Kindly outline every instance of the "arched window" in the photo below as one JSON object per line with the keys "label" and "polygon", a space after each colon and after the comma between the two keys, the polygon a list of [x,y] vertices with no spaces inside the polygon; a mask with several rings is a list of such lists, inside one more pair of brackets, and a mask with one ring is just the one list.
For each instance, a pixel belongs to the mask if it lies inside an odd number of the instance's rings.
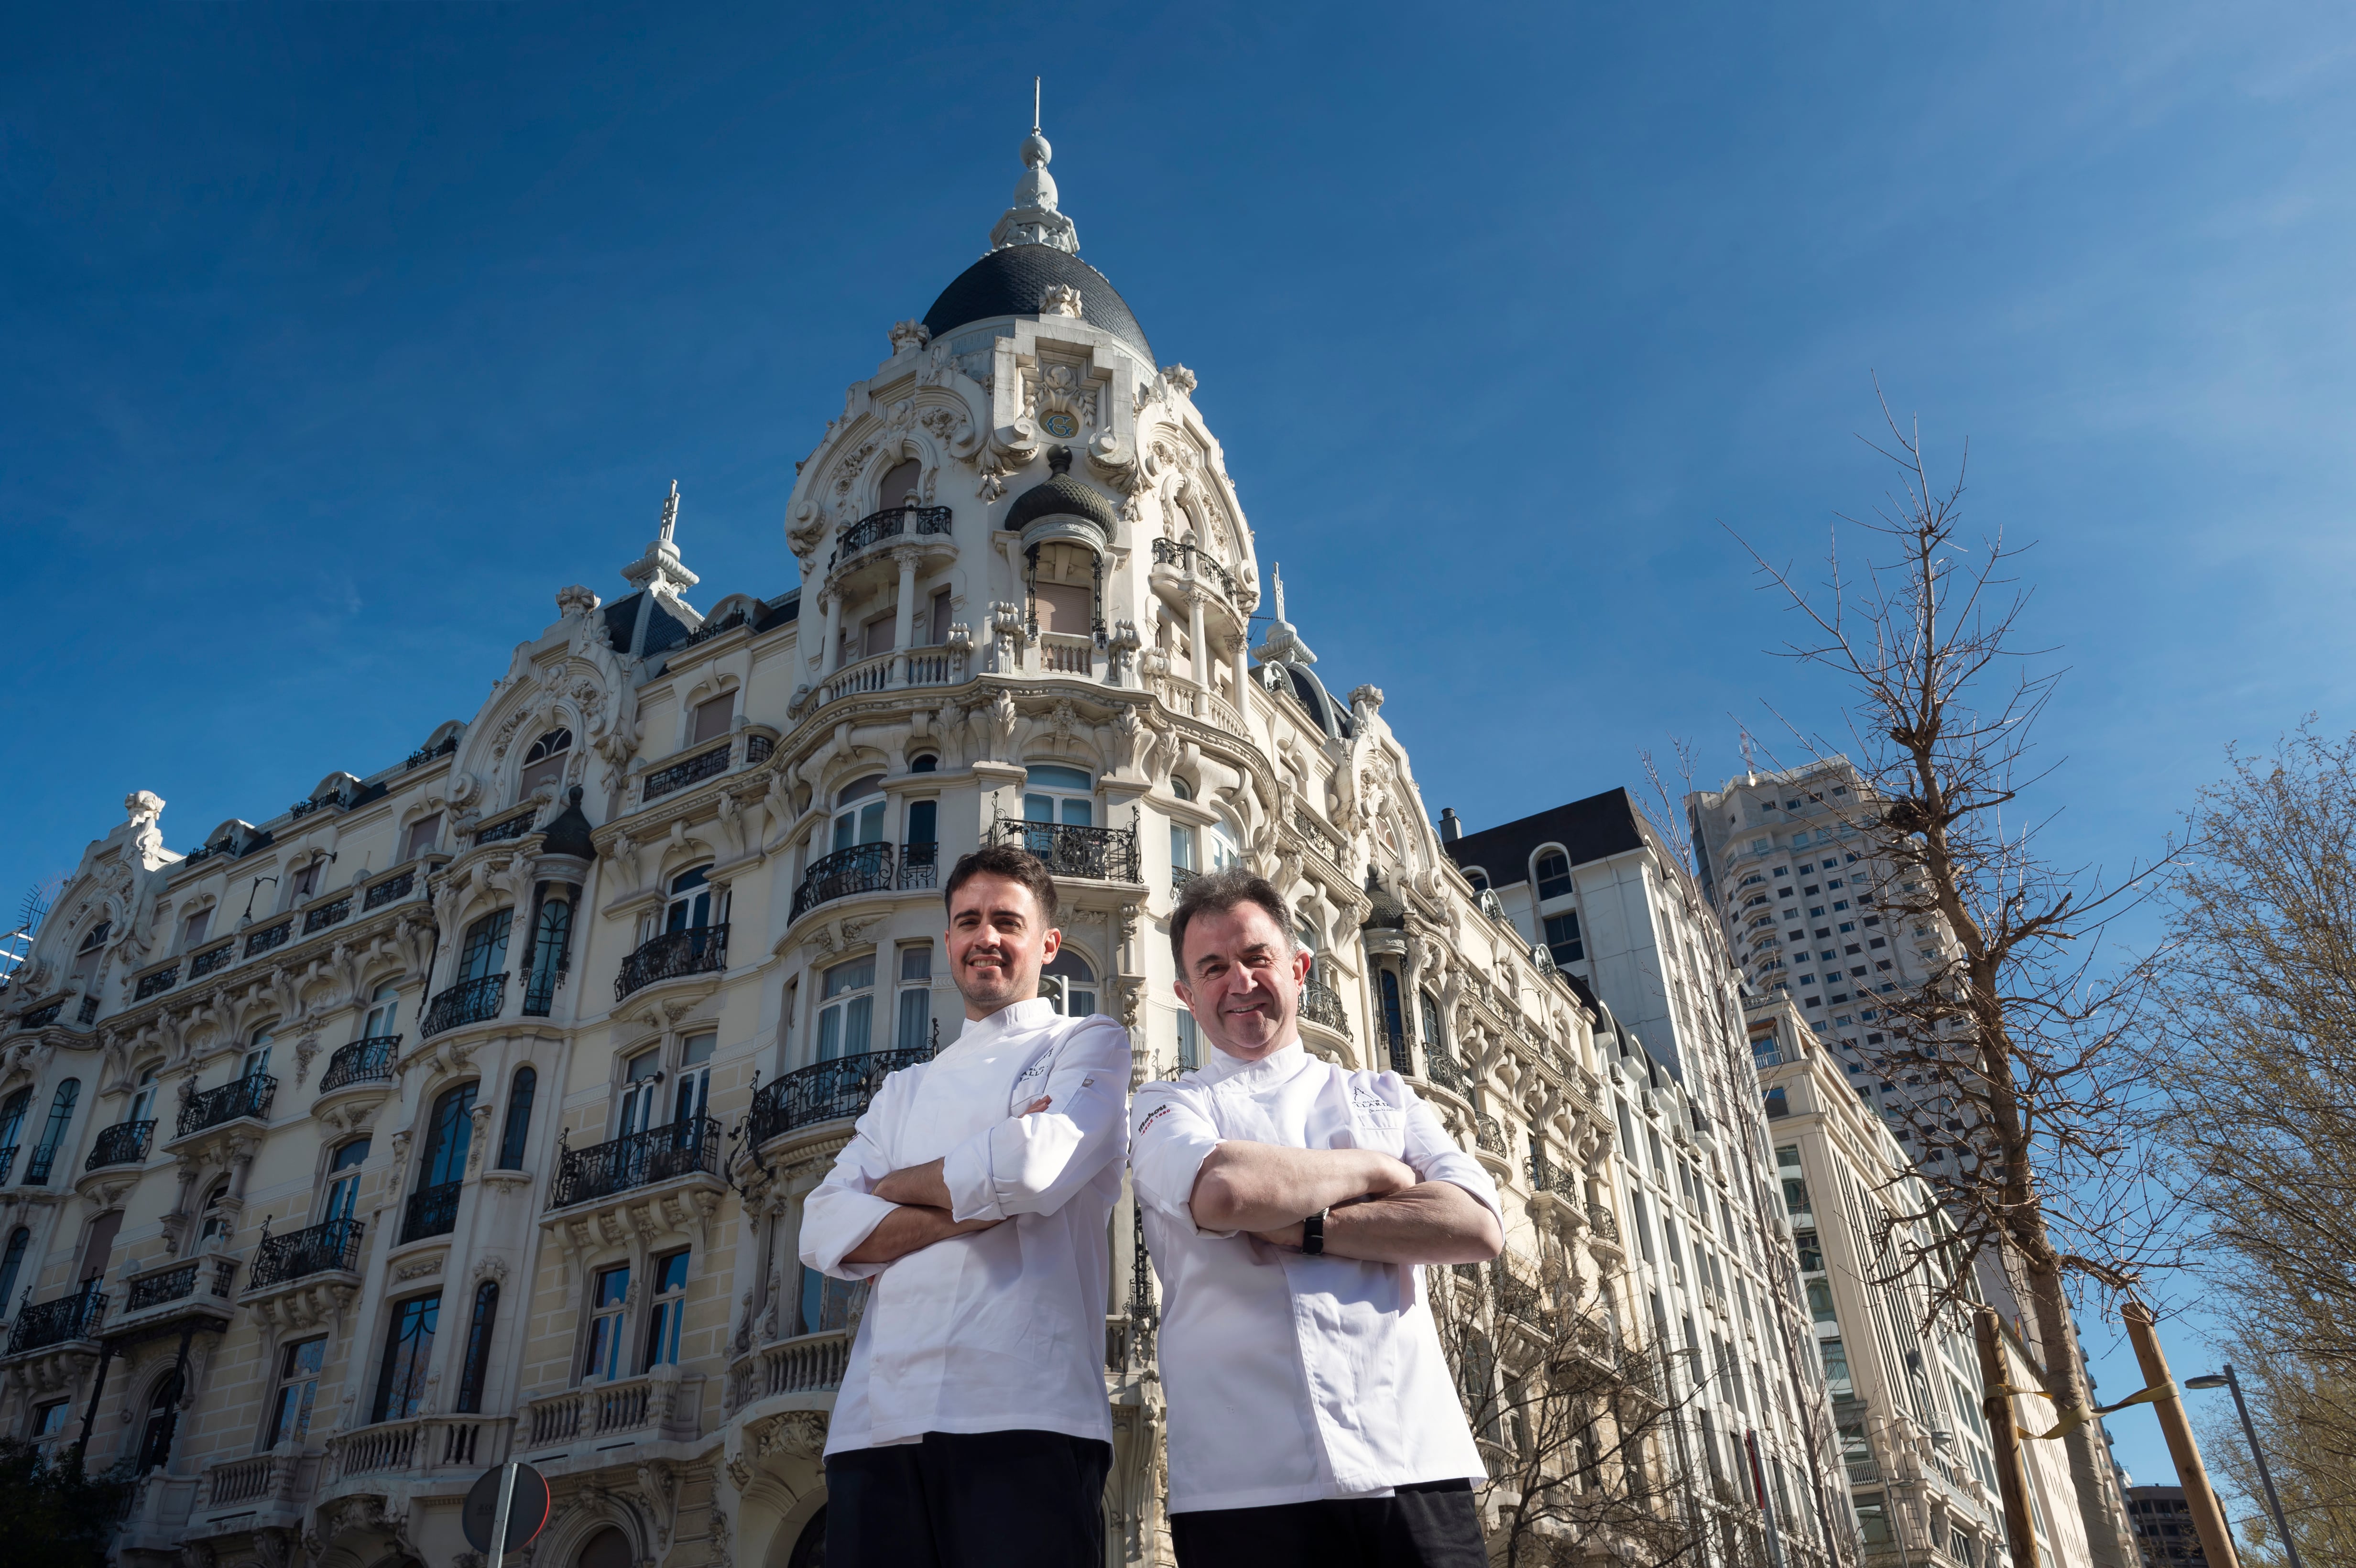
{"label": "arched window", "polygon": [[822,1504],[803,1529],[793,1547],[786,1568],[823,1568],[827,1527],[827,1509]]}
{"label": "arched window", "polygon": [[1568,895],[1573,891],[1570,865],[1565,853],[1558,849],[1547,849],[1537,857],[1535,868],[1539,899],[1543,901]]}
{"label": "arched window", "polygon": [[713,892],[708,882],[709,865],[697,867],[675,876],[670,881],[669,901],[666,907],[664,931],[670,932],[706,928],[712,924]]}
{"label": "arched window", "polygon": [[1063,765],[1033,764],[1028,767],[1023,797],[1024,818],[1029,822],[1079,826],[1093,825],[1093,777],[1084,771]]}
{"label": "arched window", "polygon": [[455,1183],[462,1178],[470,1147],[472,1125],[471,1114],[478,1085],[470,1082],[444,1091],[436,1100],[432,1112],[420,1171],[420,1190]]}
{"label": "arched window", "polygon": [[1179,800],[1192,802],[1195,797],[1194,788],[1185,778],[1173,775],[1169,782],[1169,787],[1173,796]]}
{"label": "arched window", "polygon": [[346,1144],[336,1150],[330,1161],[327,1203],[322,1221],[329,1222],[350,1220],[355,1211],[361,1169],[370,1151],[370,1140],[363,1137]]}
{"label": "arched window", "polygon": [[460,1413],[480,1413],[499,1290],[496,1281],[485,1280],[479,1284],[475,1295],[462,1364],[455,1408]]}
{"label": "arched window", "polygon": [[913,505],[921,482],[921,464],[914,459],[906,459],[896,464],[885,472],[879,486],[877,510],[887,510]]}
{"label": "arched window", "polygon": [[523,1169],[524,1156],[536,1086],[536,1072],[530,1065],[524,1065],[518,1069],[512,1080],[498,1161],[498,1169]]}
{"label": "arched window", "polygon": [[[141,1073],[125,1121],[131,1123],[153,1120],[157,1090],[158,1069],[151,1065]],[[5,1179],[5,1174],[0,1172],[0,1179]]]}
{"label": "arched window", "polygon": [[458,979],[462,983],[486,980],[505,974],[508,944],[513,912],[512,909],[501,909],[481,917],[469,924],[463,942]]}
{"label": "arched window", "polygon": [[241,1076],[248,1078],[262,1077],[268,1073],[275,1023],[256,1029],[250,1040],[242,1062]]}
{"label": "arched window", "polygon": [[938,763],[937,757],[928,752],[914,758],[910,764],[910,773],[926,773],[937,772]]}
{"label": "arched window", "polygon": [[76,1079],[67,1079],[60,1083],[53,1093],[48,1116],[24,1176],[27,1185],[45,1185],[48,1181],[59,1150],[62,1144],[78,1100],[80,1082]]}
{"label": "arched window", "polygon": [[1058,1012],[1069,1017],[1085,1018],[1097,1012],[1097,989],[1092,968],[1076,952],[1066,947],[1042,972],[1041,996],[1055,1000]]}
{"label": "arched window", "polygon": [[391,982],[377,987],[372,995],[360,1038],[372,1040],[390,1038],[397,1032],[397,1016],[399,1001],[398,987]]}
{"label": "arched window", "polygon": [[30,1234],[28,1227],[17,1226],[10,1235],[4,1253],[0,1253],[0,1315],[12,1310],[16,1304],[13,1299],[17,1280],[29,1243]]}
{"label": "arched window", "polygon": [[573,910],[569,888],[552,889],[542,900],[534,932],[531,966],[523,1008],[526,1016],[545,1017],[552,1011],[554,992],[560,987],[569,961],[569,938]]}
{"label": "arched window", "polygon": [[636,1559],[627,1540],[618,1529],[607,1527],[590,1539],[582,1548],[576,1559],[576,1568],[633,1568]]}
{"label": "arched window", "polygon": [[1470,884],[1476,892],[1488,890],[1491,885],[1488,876],[1483,869],[1477,868],[1467,868],[1465,874]]}
{"label": "arched window", "polygon": [[1429,992],[1419,992],[1419,1022],[1421,1026],[1423,1041],[1429,1049],[1444,1049],[1445,1043],[1441,1034],[1440,1011],[1437,1003]]}
{"label": "arched window", "polygon": [[886,805],[883,797],[884,774],[875,774],[851,783],[838,793],[832,832],[832,849],[838,851],[883,841]]}
{"label": "arched window", "polygon": [[[19,1089],[0,1104],[0,1150],[14,1151],[18,1146],[23,1124],[28,1110],[33,1090],[28,1086]],[[4,1159],[0,1159],[0,1182],[5,1182],[6,1176]]]}
{"label": "arched window", "polygon": [[371,1409],[371,1421],[405,1420],[418,1413],[426,1388],[426,1378],[438,1322],[439,1292],[398,1303],[391,1310],[382,1363]]}
{"label": "arched window", "polygon": [[83,935],[70,970],[70,983],[78,987],[87,986],[94,975],[102,955],[102,950],[111,932],[111,922],[102,921]]}
{"label": "arched window", "polygon": [[544,789],[553,792],[562,783],[574,738],[569,729],[559,727],[539,737],[526,752],[519,780],[519,796],[530,795]]}
{"label": "arched window", "polygon": [[231,1234],[232,1221],[220,1209],[228,1189],[228,1181],[224,1178],[209,1189],[199,1211],[198,1228],[198,1246],[217,1242],[225,1245]]}
{"label": "arched window", "polygon": [[137,1471],[143,1475],[167,1463],[176,1432],[179,1403],[186,1387],[184,1375],[177,1366],[158,1383],[150,1400],[148,1413],[140,1442]]}
{"label": "arched window", "polygon": [[821,1061],[864,1053],[871,1051],[876,970],[876,955],[871,953],[830,967],[822,976],[817,1058]]}

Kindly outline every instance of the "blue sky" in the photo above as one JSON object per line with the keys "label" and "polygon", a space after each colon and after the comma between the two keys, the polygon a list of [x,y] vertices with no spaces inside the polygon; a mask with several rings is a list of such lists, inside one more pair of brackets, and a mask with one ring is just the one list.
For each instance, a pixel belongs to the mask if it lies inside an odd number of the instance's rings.
{"label": "blue sky", "polygon": [[[2115,868],[2151,849],[2232,741],[2263,745],[2308,713],[2351,725],[2350,179],[2356,20],[2324,6],[1270,7],[1187,5],[832,8],[434,6],[20,10],[0,70],[0,517],[16,566],[0,895],[68,868],[134,787],[164,795],[169,843],[281,810],[332,768],[369,773],[475,705],[567,582],[616,594],[674,477],[703,598],[793,584],[780,520],[794,466],[907,318],[978,253],[1013,183],[1034,72],[1083,254],[1123,289],[1164,361],[1184,362],[1329,685],[1379,684],[1427,794],[1478,827],[1640,777],[1639,752],[1694,738],[1710,782],[1737,768],[1736,725],[1770,730],[1762,704],[1833,728],[1840,691],[1768,653],[1787,633],[1728,529],[1782,557],[1819,552],[1829,518],[1879,496],[1872,375],[1950,462],[1970,440],[1973,517],[2036,541],[2031,630],[2070,670],[2044,729],[2059,854]],[[2165,1456],[2140,1411],[2118,1424],[2130,1467],[2164,1479]],[[2131,1361],[2104,1354],[2105,1394],[2135,1387]]]}

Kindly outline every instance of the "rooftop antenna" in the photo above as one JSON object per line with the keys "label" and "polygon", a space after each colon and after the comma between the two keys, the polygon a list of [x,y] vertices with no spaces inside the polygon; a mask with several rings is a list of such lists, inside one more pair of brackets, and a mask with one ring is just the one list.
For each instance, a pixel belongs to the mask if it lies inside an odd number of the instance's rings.
{"label": "rooftop antenna", "polygon": [[1033,123],[1032,129],[1035,133],[1040,132],[1041,112],[1041,77],[1034,76]]}

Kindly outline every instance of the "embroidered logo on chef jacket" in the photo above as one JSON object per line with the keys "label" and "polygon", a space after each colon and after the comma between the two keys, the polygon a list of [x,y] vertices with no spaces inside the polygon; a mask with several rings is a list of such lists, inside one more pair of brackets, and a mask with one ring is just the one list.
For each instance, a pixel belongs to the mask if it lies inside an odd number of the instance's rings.
{"label": "embroidered logo on chef jacket", "polygon": [[1172,1113],[1175,1107],[1165,1103],[1154,1110],[1140,1124],[1136,1130],[1136,1135],[1141,1136],[1158,1121]]}
{"label": "embroidered logo on chef jacket", "polygon": [[1015,1080],[1017,1085],[1035,1077],[1044,1074],[1051,1071],[1054,1064],[1052,1057],[1043,1059],[1025,1069]]}
{"label": "embroidered logo on chef jacket", "polygon": [[1404,1126],[1404,1115],[1399,1107],[1368,1091],[1359,1090],[1353,1093],[1352,1107],[1355,1117],[1370,1126],[1387,1129],[1397,1129]]}

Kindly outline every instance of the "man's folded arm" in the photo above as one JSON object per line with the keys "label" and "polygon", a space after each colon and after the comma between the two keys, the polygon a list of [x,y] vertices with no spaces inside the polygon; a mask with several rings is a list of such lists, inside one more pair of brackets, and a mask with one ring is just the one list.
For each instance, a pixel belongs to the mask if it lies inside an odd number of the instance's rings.
{"label": "man's folded arm", "polygon": [[884,1110],[891,1088],[887,1080],[886,1089],[858,1122],[851,1137],[819,1186],[805,1200],[799,1236],[799,1257],[805,1265],[839,1279],[864,1279],[880,1272],[890,1260],[852,1261],[851,1256],[900,1207],[874,1194],[873,1188],[891,1170],[871,1125]]}
{"label": "man's folded arm", "polygon": [[1037,1095],[1049,1101],[1047,1109],[1013,1116],[982,1130],[949,1151],[939,1164],[939,1184],[952,1215],[960,1221],[1056,1212],[1126,1147],[1131,1050],[1128,1031],[1108,1019],[1084,1025],[1064,1042]]}
{"label": "man's folded arm", "polygon": [[1416,1173],[1406,1162],[1376,1150],[1298,1148],[1237,1140],[1221,1140],[1203,1160],[1194,1177],[1188,1205],[1197,1228],[1205,1232],[1269,1232],[1337,1205],[1400,1191],[1415,1184]]}

